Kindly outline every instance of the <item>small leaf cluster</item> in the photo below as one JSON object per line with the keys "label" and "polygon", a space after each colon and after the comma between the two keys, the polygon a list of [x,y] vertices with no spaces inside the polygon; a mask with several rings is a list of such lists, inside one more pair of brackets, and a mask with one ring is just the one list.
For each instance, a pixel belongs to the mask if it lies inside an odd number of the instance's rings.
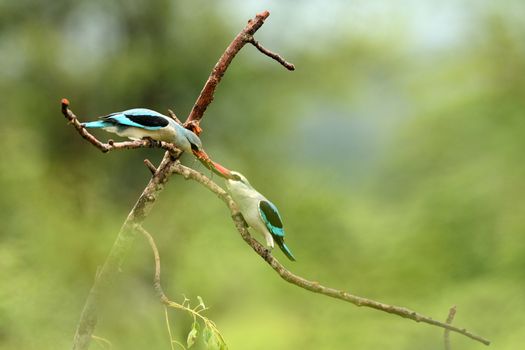
{"label": "small leaf cluster", "polygon": [[[215,323],[202,314],[202,312],[208,309],[205,305],[203,299],[199,296],[197,296],[198,301],[198,305],[192,308],[190,302],[190,300],[185,297],[181,304],[169,300],[168,306],[188,312],[193,318],[192,326],[187,336],[186,342],[186,346],[172,338],[169,325],[168,315],[166,311],[166,318],[172,349],[174,350],[173,343],[186,350],[191,348],[197,341],[200,333],[203,341],[207,349],[214,350],[227,350],[228,348],[222,335],[216,326]],[[200,332],[200,326],[199,319],[202,323],[204,327]]]}

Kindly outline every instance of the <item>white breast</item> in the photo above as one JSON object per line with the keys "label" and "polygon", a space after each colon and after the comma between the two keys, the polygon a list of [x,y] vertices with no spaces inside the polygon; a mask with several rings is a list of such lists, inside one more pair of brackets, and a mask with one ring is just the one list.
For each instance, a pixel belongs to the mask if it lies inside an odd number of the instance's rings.
{"label": "white breast", "polygon": [[264,197],[256,191],[234,181],[227,181],[228,188],[234,201],[238,205],[239,209],[248,225],[257,231],[265,238],[267,246],[273,249],[274,245],[273,238],[261,218],[259,212],[259,203]]}
{"label": "white breast", "polygon": [[140,128],[132,127],[127,127],[125,128],[113,126],[110,126],[103,129],[109,132],[115,133],[120,136],[129,138],[133,140],[139,140],[145,137],[149,137],[153,139],[158,141],[173,142],[175,133],[173,128],[170,126],[168,126],[158,130],[149,130]]}

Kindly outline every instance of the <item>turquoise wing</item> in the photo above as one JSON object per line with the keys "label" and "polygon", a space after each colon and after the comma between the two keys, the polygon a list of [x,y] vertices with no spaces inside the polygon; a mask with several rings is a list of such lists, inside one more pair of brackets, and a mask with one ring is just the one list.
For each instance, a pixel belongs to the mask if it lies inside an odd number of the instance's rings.
{"label": "turquoise wing", "polygon": [[292,261],[296,260],[290,249],[288,247],[284,242],[284,231],[281,217],[275,205],[268,201],[259,201],[259,210],[260,216],[263,221],[277,244],[285,255]]}
{"label": "turquoise wing", "polygon": [[272,235],[284,237],[284,232],[282,220],[278,211],[275,205],[268,201],[259,201],[259,213],[263,221],[268,229]]}
{"label": "turquoise wing", "polygon": [[137,109],[132,109],[121,112],[111,114],[101,118],[101,119],[114,125],[127,126],[145,129],[148,130],[157,130],[169,125],[169,121],[168,118],[157,112],[152,110],[141,108],[135,108]]}

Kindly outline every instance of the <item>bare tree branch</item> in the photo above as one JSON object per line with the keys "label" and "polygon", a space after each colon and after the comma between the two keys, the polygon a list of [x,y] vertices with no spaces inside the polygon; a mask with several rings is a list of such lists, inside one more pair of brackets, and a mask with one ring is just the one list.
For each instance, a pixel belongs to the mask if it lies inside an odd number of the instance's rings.
{"label": "bare tree branch", "polygon": [[[229,208],[235,225],[243,240],[277,272],[279,276],[288,282],[310,291],[346,301],[358,306],[364,306],[456,332],[488,345],[489,341],[466,330],[433,319],[406,308],[382,303],[322,285],[318,282],[305,279],[292,273],[279,263],[264,246],[250,236],[247,226],[236,205],[225,191],[210,179],[196,171],[182,165],[178,160],[181,152],[168,143],[155,143],[149,140],[103,143],[86,131],[69,108],[69,103],[65,98],[62,102],[62,112],[81,136],[103,152],[107,152],[114,149],[130,149],[146,147],[159,147],[168,150],[157,169],[148,161],[144,162],[152,172],[153,176],[125,221],[109,254],[94,283],[82,312],[73,343],[73,350],[83,350],[87,349],[97,322],[97,309],[100,296],[113,278],[135,238],[137,229],[151,239],[150,244],[155,254],[156,270],[155,278],[157,291],[164,303],[170,303],[160,287],[160,267],[158,252],[151,237],[141,226],[170,176],[174,173],[181,174],[184,178],[195,180],[209,189],[225,202]],[[208,106],[213,100],[214,92],[234,57],[246,43],[251,43],[263,53],[274,59],[289,69],[293,67],[280,56],[266,49],[256,42],[253,35],[262,25],[270,13],[266,11],[259,14],[239,33],[228,47],[213,69],[184,125],[198,134],[202,131],[199,124]],[[194,155],[208,167],[215,165],[204,152],[198,153]]]}
{"label": "bare tree branch", "polygon": [[450,322],[444,323],[431,318],[404,307],[396,306],[383,303],[377,301],[354,295],[344,291],[324,286],[316,281],[311,281],[294,274],[287,269],[275,258],[271,255],[270,251],[249,235],[248,227],[237,207],[227,192],[206,176],[177,162],[171,170],[187,179],[196,181],[210,190],[223,200],[230,209],[235,226],[245,242],[277,272],[281,278],[288,282],[304,289],[331,297],[349,302],[357,306],[362,306],[371,308],[393,314],[419,322],[425,323],[458,333],[480,342],[486,345],[490,345],[490,341],[463,328],[459,328],[451,325]]}
{"label": "bare tree branch", "polygon": [[[451,350],[450,335],[450,329],[446,328],[444,331],[444,338],[445,350]],[[455,316],[456,312],[456,306],[454,306],[450,308],[448,316],[446,320],[446,324],[451,325]]]}

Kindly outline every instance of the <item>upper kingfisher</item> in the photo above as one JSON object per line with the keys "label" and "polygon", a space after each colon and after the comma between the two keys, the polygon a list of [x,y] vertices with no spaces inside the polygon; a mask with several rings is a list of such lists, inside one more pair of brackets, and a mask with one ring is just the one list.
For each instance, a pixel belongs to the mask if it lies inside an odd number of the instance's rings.
{"label": "upper kingfisher", "polygon": [[82,123],[85,128],[99,128],[112,133],[135,140],[149,138],[158,141],[163,141],[172,143],[178,148],[189,153],[202,151],[202,143],[200,139],[196,134],[180,125],[173,119],[158,112],[149,109],[141,108],[135,108],[120,112],[112,113],[102,117],[97,121]]}
{"label": "upper kingfisher", "polygon": [[135,140],[147,138],[158,141],[163,141],[171,143],[181,150],[188,153],[193,153],[204,166],[221,176],[225,178],[229,176],[228,170],[211,160],[209,156],[204,152],[200,138],[193,132],[187,129],[171,118],[153,110],[142,108],[135,108],[120,112],[112,113],[102,117],[97,121],[82,123],[85,128],[99,128],[112,133]]}
{"label": "upper kingfisher", "polygon": [[233,199],[239,207],[240,211],[248,225],[263,235],[266,241],[267,247],[274,249],[274,240],[282,251],[290,260],[295,261],[295,258],[290,250],[284,242],[284,238],[285,234],[281,217],[276,206],[257,191],[252,186],[243,175],[232,170],[226,180],[226,186]]}

